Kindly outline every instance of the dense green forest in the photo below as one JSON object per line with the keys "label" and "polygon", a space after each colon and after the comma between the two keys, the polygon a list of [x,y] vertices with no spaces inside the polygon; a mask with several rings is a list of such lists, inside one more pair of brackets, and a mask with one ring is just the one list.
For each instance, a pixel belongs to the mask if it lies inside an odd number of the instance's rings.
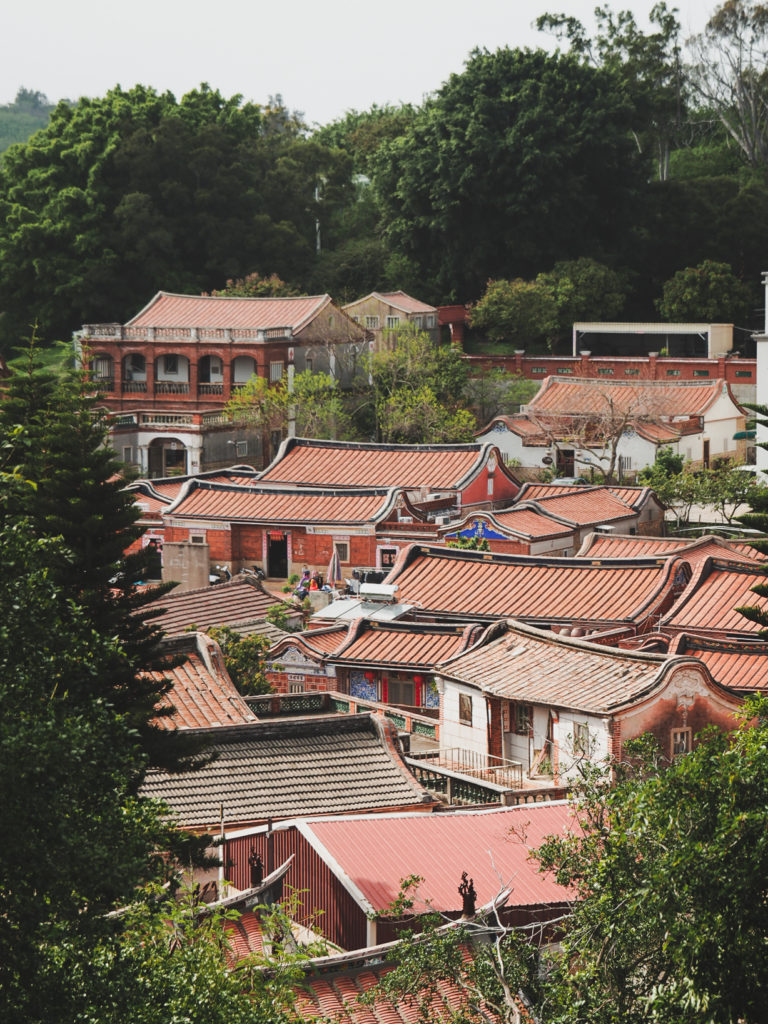
{"label": "dense green forest", "polygon": [[373,289],[402,288],[427,301],[477,303],[490,281],[510,283],[512,297],[538,309],[528,333],[552,336],[577,309],[586,266],[611,279],[605,306],[588,303],[590,317],[669,318],[705,300],[709,318],[733,319],[746,337],[756,327],[768,221],[768,83],[764,72],[768,33],[764,8],[752,0],[730,0],[717,9],[699,39],[683,41],[676,11],[659,2],[650,13],[650,30],[643,32],[630,12],[599,8],[593,37],[576,20],[555,14],[539,18],[539,28],[558,37],[557,52],[521,49],[478,50],[420,106],[374,106],[312,131],[276,97],[259,106],[204,85],[179,99],[144,85],[56,106],[45,126],[4,153],[0,169],[0,345],[5,350],[36,323],[44,342],[65,338],[84,322],[125,321],[158,290],[209,292],[250,274],[277,275],[293,289],[349,300]]}
{"label": "dense green forest", "polygon": [[39,92],[20,87],[14,101],[8,104],[0,105],[0,154],[13,144],[26,142],[35,132],[45,127],[54,108],[45,95]]}

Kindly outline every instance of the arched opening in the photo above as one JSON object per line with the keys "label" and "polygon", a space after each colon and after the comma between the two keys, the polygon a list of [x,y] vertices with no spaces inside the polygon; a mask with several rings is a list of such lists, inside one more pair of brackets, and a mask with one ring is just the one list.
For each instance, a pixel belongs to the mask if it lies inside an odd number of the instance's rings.
{"label": "arched opening", "polygon": [[105,391],[111,391],[114,386],[114,377],[113,360],[111,355],[104,353],[94,353],[90,360],[90,369],[91,379],[96,387],[100,390]]}
{"label": "arched opening", "polygon": [[148,477],[153,478],[186,475],[188,471],[187,464],[187,450],[182,442],[172,437],[163,437],[152,440],[148,447]]}
{"label": "arched opening", "polygon": [[129,353],[123,357],[123,381],[122,388],[123,392],[130,393],[146,392],[146,361],[144,355],[140,353]]}
{"label": "arched opening", "polygon": [[223,394],[223,363],[221,357],[214,355],[205,355],[198,362],[198,385],[200,394]]}

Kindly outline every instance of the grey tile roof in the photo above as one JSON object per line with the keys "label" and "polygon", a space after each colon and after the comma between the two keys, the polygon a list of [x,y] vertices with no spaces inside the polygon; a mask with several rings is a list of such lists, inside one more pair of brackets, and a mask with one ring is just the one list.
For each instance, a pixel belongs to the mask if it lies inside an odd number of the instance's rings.
{"label": "grey tile roof", "polygon": [[433,798],[417,783],[402,760],[392,725],[368,715],[320,717],[279,722],[266,722],[212,731],[209,752],[215,754],[214,760],[190,774],[174,774],[158,769],[148,772],[141,794],[163,800],[174,812],[180,824],[190,828],[218,831],[221,804],[227,829],[272,819],[379,809],[414,808],[433,803]]}

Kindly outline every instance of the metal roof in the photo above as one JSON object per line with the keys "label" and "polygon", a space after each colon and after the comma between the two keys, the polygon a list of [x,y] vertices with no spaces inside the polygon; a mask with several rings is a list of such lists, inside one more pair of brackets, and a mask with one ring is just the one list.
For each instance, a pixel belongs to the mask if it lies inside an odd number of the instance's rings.
{"label": "metal roof", "polygon": [[462,901],[457,888],[464,870],[473,878],[479,905],[491,902],[507,885],[512,889],[506,906],[537,906],[568,901],[572,894],[549,875],[541,873],[531,854],[548,835],[561,835],[576,827],[573,808],[567,802],[552,802],[481,811],[463,811],[441,814],[390,814],[346,817],[296,823],[297,828],[368,913],[384,914],[400,892],[401,881],[414,874],[422,877],[413,911],[417,913],[430,909],[440,912],[460,910]]}

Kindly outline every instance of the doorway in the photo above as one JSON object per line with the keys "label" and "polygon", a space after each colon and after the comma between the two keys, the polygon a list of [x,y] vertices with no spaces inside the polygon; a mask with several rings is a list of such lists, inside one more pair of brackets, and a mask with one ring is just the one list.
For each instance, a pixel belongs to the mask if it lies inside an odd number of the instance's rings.
{"label": "doorway", "polygon": [[287,539],[287,534],[272,530],[268,535],[267,552],[267,576],[271,578],[287,578],[288,574]]}

